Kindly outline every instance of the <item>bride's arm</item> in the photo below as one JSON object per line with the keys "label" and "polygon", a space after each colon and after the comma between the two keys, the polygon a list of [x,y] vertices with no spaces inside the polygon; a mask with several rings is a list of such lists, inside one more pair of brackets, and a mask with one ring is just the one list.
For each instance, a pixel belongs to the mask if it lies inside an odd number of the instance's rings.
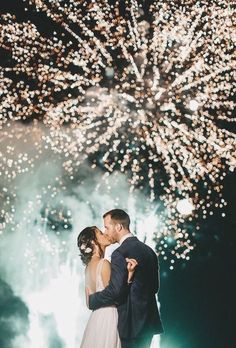
{"label": "bride's arm", "polygon": [[89,298],[90,292],[88,288],[86,286],[85,289],[86,303],[86,304],[89,309]]}
{"label": "bride's arm", "polygon": [[104,259],[102,267],[102,280],[105,288],[109,283],[111,275],[111,266],[109,261],[105,259]]}
{"label": "bride's arm", "polygon": [[138,264],[138,263],[136,259],[126,258],[127,265],[128,275],[128,283],[132,283],[132,279],[136,268]]}
{"label": "bride's arm", "polygon": [[85,271],[85,292],[86,304],[89,309],[89,296],[95,292],[92,292],[89,286],[89,274],[87,268]]}

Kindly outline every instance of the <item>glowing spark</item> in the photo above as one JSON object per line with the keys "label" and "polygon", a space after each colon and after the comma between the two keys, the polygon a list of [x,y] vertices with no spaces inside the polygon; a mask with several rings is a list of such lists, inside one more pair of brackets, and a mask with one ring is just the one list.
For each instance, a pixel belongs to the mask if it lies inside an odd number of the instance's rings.
{"label": "glowing spark", "polygon": [[194,207],[191,202],[187,199],[183,199],[178,202],[176,207],[180,214],[184,215],[188,215],[191,214],[194,209]]}
{"label": "glowing spark", "polygon": [[[6,128],[10,119],[14,121],[41,118],[50,132],[42,138],[52,150],[65,156],[64,168],[72,179],[78,170],[78,166],[86,160],[92,162],[91,167],[102,167],[109,173],[120,171],[127,175],[132,189],[143,188],[149,192],[150,201],[162,200],[166,208],[166,227],[163,231],[164,235],[180,236],[177,232],[182,221],[176,211],[176,199],[187,195],[195,205],[194,213],[204,215],[221,197],[222,181],[227,170],[234,170],[236,163],[235,134],[223,128],[223,124],[234,122],[233,111],[234,107],[233,94],[235,90],[233,52],[234,45],[233,6],[227,1],[212,1],[210,7],[207,1],[189,1],[181,6],[172,1],[155,1],[148,7],[142,7],[137,0],[128,0],[122,8],[118,0],[111,4],[109,0],[84,1],[80,4],[72,0],[68,3],[63,1],[38,1],[30,0],[27,7],[45,13],[55,25],[53,34],[43,37],[32,22],[19,23],[11,14],[2,16],[0,27],[0,44],[7,57],[11,55],[12,63],[6,65],[0,69],[1,113],[1,128]],[[13,159],[16,149],[10,146],[1,159],[9,180],[34,166],[34,159],[18,154],[18,159]],[[189,252],[190,245],[188,237],[183,237],[183,243]],[[4,221],[11,219],[4,210]]]}

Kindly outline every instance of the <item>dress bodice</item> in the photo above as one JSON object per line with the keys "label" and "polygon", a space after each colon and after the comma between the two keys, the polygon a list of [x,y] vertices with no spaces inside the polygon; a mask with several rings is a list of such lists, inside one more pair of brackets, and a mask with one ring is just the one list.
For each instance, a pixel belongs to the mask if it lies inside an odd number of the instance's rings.
{"label": "dress bodice", "polygon": [[[121,348],[121,344],[117,328],[118,324],[118,314],[117,309],[114,304],[113,306],[106,306],[92,311],[84,333],[80,348],[90,348],[96,346],[96,348]],[[96,267],[96,292],[101,291],[105,288],[103,283],[102,276],[102,270],[104,259],[100,259]]]}

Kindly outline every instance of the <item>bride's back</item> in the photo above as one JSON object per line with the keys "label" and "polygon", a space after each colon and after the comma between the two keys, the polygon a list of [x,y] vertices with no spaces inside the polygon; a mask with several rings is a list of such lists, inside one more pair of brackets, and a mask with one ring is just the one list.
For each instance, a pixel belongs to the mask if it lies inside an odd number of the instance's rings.
{"label": "bride's back", "polygon": [[86,287],[88,287],[89,288],[91,292],[96,292],[97,271],[97,267],[99,263],[101,260],[91,260],[87,266],[85,270],[85,281]]}
{"label": "bride's back", "polygon": [[[116,305],[102,307],[92,312],[87,325],[85,331],[80,348],[89,348],[94,347],[95,344],[97,348],[121,348],[121,346],[117,327],[118,323],[118,315]],[[100,291],[104,290],[104,286],[108,284],[110,277],[110,264],[108,260],[102,259],[97,258],[96,260],[91,260],[88,264],[85,271],[87,289],[86,287],[86,297],[87,305],[89,308],[89,296],[91,292]]]}
{"label": "bride's back", "polygon": [[110,278],[110,263],[108,260],[104,259],[96,259],[90,261],[85,270],[85,283],[87,288],[89,288],[90,292],[94,293],[94,292],[98,291],[97,286],[98,283],[101,287],[101,283],[102,281],[102,286],[105,287],[108,285]]}

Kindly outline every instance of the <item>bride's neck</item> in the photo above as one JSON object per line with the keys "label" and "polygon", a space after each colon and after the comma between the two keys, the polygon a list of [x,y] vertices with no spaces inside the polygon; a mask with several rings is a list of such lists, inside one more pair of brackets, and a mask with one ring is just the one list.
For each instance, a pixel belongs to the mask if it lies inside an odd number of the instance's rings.
{"label": "bride's neck", "polygon": [[100,259],[104,257],[104,251],[102,254],[98,252],[96,252],[92,255],[91,259],[93,260],[96,259]]}
{"label": "bride's neck", "polygon": [[100,259],[103,257],[101,255],[97,254],[93,254],[91,258],[94,259]]}
{"label": "bride's neck", "polygon": [[105,249],[105,247],[100,247],[100,248],[96,245],[94,249],[94,252],[92,256],[92,259],[100,259],[104,257]]}

